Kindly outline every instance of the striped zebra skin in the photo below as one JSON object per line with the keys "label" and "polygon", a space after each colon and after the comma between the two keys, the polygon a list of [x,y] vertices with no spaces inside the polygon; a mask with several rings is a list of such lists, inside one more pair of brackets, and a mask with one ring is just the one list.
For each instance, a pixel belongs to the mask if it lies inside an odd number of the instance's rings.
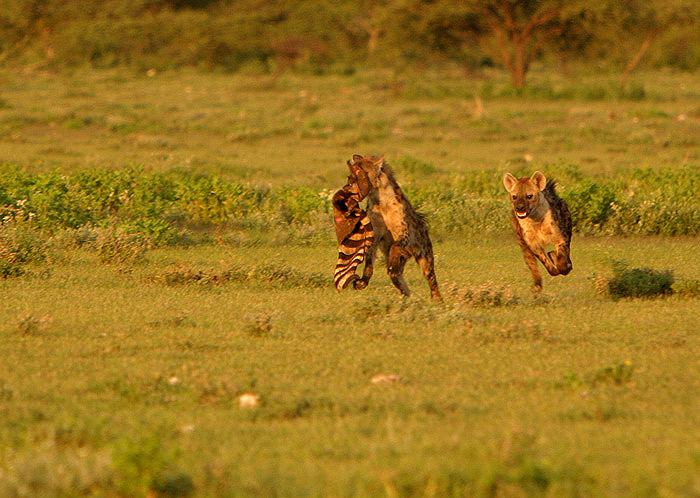
{"label": "striped zebra skin", "polygon": [[372,244],[374,236],[373,228],[369,218],[364,211],[361,210],[361,216],[350,234],[342,240],[339,246],[339,253],[334,275],[334,283],[338,291],[345,289],[351,282],[360,278],[355,272],[358,266],[365,260],[366,254]]}
{"label": "striped zebra skin", "polygon": [[335,227],[339,248],[339,252],[334,275],[334,282],[337,290],[343,290],[352,282],[361,278],[355,273],[357,268],[365,259],[367,253],[373,243],[374,231],[369,217],[359,204],[368,194],[370,187],[367,174],[357,166],[349,162],[350,173],[347,184],[335,193],[332,199]]}

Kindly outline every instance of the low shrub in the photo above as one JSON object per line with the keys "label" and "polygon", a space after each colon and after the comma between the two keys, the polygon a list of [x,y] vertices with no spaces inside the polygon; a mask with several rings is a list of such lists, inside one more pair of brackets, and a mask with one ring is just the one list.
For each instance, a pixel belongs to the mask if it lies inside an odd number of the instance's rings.
{"label": "low shrub", "polygon": [[39,263],[46,260],[48,252],[46,238],[35,226],[34,218],[24,218],[21,209],[9,207],[0,208],[0,278],[16,277],[24,274],[26,270],[26,265],[32,263]]}
{"label": "low shrub", "polygon": [[674,282],[672,286],[673,293],[677,295],[688,297],[700,297],[700,280],[694,279],[682,279]]}
{"label": "low shrub", "polygon": [[671,272],[667,270],[663,271],[656,270],[649,268],[630,268],[623,264],[618,263],[613,267],[614,275],[608,282],[608,290],[611,297],[615,299],[627,297],[653,297],[663,295],[668,295],[673,293],[673,288],[674,278]]}
{"label": "low shrub", "polygon": [[610,385],[623,386],[631,383],[634,370],[634,365],[629,360],[621,362],[601,368],[589,371],[583,376],[572,372],[565,375],[562,380],[557,382],[557,387],[577,388],[581,387],[594,388],[603,385]]}
{"label": "low shrub", "polygon": [[103,232],[99,235],[96,242],[99,260],[104,264],[119,266],[128,265],[132,264],[143,258],[145,252],[151,245],[148,239],[137,233],[132,233],[111,229]]}
{"label": "low shrub", "polygon": [[487,282],[485,284],[463,288],[457,287],[456,284],[447,287],[447,291],[451,294],[459,301],[477,307],[494,307],[509,306],[517,304],[519,300],[508,287],[498,286],[492,282]]}
{"label": "low shrub", "polygon": [[149,280],[171,286],[189,284],[193,284],[209,286],[219,285],[231,282],[255,283],[279,287],[294,287],[298,286],[311,288],[326,287],[332,285],[332,280],[329,276],[316,273],[307,274],[293,269],[284,265],[276,264],[255,265],[251,266],[245,265],[235,265],[217,270],[210,268],[194,268],[186,264],[179,264],[165,268],[162,272],[151,277]]}
{"label": "low shrub", "polygon": [[263,337],[268,335],[272,331],[271,315],[267,313],[261,313],[245,317],[247,322],[246,327],[247,332],[252,336],[257,337]]}

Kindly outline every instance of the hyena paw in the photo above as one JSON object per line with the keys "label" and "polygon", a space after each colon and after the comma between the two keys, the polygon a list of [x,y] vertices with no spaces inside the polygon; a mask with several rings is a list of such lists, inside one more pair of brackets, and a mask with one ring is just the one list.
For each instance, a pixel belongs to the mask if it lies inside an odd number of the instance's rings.
{"label": "hyena paw", "polygon": [[567,275],[572,269],[572,265],[571,261],[568,257],[561,253],[561,255],[554,251],[549,251],[548,255],[552,262],[553,262],[556,269],[556,273],[549,273],[553,275]]}
{"label": "hyena paw", "polygon": [[551,264],[545,266],[548,272],[552,276],[556,276],[560,274],[561,264],[560,259],[558,255],[555,251],[551,251],[547,253],[547,258]]}
{"label": "hyena paw", "polygon": [[532,291],[533,295],[538,296],[542,291],[542,284],[540,283],[534,283],[531,288],[531,293]]}
{"label": "hyena paw", "polygon": [[570,273],[573,268],[571,261],[569,261],[565,263],[561,269],[560,267],[560,274],[562,275],[566,275]]}

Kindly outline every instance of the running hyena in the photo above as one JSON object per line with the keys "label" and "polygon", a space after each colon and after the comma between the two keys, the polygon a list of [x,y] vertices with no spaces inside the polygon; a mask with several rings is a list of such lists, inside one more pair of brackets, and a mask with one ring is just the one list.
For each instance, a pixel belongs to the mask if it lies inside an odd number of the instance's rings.
{"label": "running hyena", "polygon": [[368,175],[370,183],[370,190],[368,196],[367,210],[374,230],[374,243],[367,255],[362,279],[352,282],[357,289],[366,287],[373,273],[373,262],[378,247],[386,256],[388,273],[392,282],[402,295],[407,296],[411,294],[403,276],[404,266],[409,258],[414,257],[419,265],[430,287],[432,299],[438,301],[442,300],[435,275],[433,250],[426,223],[422,216],[416,212],[402,191],[395,179],[391,167],[385,162],[384,157],[353,155],[351,164],[360,166]]}
{"label": "running hyena", "polygon": [[[553,180],[547,181],[543,173],[537,171],[530,177],[523,177],[517,180],[511,173],[506,173],[503,178],[504,186],[510,195],[513,208],[511,215],[513,227],[520,245],[523,251],[525,260],[533,276],[534,283],[532,290],[536,293],[542,290],[542,281],[535,257],[539,259],[552,276],[568,274],[572,268],[570,256],[570,245],[572,230],[571,216],[566,202],[557,195],[555,189],[557,183]],[[545,247],[554,245],[555,251],[545,252]]]}

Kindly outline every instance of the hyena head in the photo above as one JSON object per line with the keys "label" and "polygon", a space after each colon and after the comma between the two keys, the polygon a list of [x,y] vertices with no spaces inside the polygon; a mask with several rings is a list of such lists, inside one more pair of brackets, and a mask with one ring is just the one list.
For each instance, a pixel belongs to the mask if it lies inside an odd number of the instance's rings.
{"label": "hyena head", "polygon": [[503,182],[506,189],[510,193],[511,200],[516,216],[520,219],[524,219],[537,209],[540,203],[540,193],[546,186],[546,178],[541,172],[537,171],[530,177],[524,177],[517,179],[510,173],[506,173],[503,178]]}
{"label": "hyena head", "polygon": [[361,168],[359,164],[356,164],[348,160],[347,163],[350,173],[347,180],[347,184],[351,193],[358,194],[361,200],[368,195],[371,186],[368,174]]}
{"label": "hyena head", "polygon": [[347,162],[352,171],[353,167],[358,167],[366,174],[370,184],[376,188],[379,186],[379,179],[381,175],[388,167],[384,160],[384,156],[377,157],[373,156],[362,156],[358,154],[354,154],[351,161]]}

